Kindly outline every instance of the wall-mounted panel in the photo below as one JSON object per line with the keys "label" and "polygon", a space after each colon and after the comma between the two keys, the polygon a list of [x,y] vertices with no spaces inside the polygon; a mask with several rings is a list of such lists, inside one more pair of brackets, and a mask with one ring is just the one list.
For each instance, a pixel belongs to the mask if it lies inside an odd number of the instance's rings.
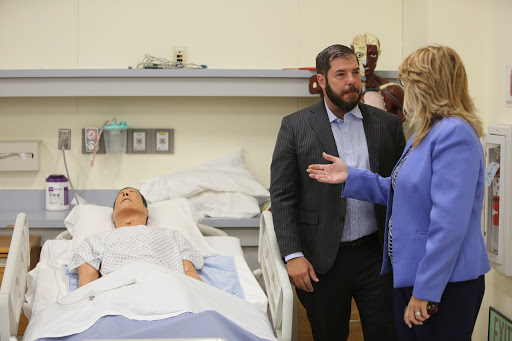
{"label": "wall-mounted panel", "polygon": [[24,141],[24,140],[19,141],[13,140],[0,141],[0,171],[37,171],[39,168],[39,140]]}

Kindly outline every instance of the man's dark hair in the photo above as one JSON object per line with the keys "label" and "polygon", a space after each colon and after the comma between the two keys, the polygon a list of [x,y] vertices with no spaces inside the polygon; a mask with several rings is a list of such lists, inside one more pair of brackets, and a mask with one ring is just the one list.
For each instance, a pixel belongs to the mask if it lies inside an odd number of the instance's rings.
{"label": "man's dark hair", "polygon": [[316,69],[317,73],[326,76],[330,68],[332,60],[336,58],[350,59],[352,55],[357,60],[356,55],[352,49],[346,46],[338,44],[330,46],[326,48],[317,55],[316,60]]}
{"label": "man's dark hair", "polygon": [[[120,192],[128,188],[131,188],[137,191],[141,197],[143,204],[146,209],[148,208],[148,205],[146,200],[144,196],[136,189],[132,187],[125,187],[118,192],[116,196],[116,199]],[[115,201],[114,199],[113,210],[115,210],[116,200]]]}

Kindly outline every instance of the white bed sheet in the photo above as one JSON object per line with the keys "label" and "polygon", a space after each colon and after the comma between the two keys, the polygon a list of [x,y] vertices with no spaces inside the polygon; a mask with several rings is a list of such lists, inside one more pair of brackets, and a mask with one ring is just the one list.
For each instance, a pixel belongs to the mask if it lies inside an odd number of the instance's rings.
{"label": "white bed sheet", "polygon": [[[25,312],[29,315],[33,315],[58,299],[70,293],[69,286],[69,278],[65,275],[62,265],[66,263],[69,247],[71,247],[71,240],[49,240],[44,243],[40,257],[40,261],[35,269],[29,272],[27,283],[28,289],[26,295],[27,301],[31,308],[31,312]],[[243,256],[243,252],[238,238],[226,236],[211,236],[205,238],[210,245],[222,256],[233,256],[235,265],[244,294],[245,300],[255,305],[266,314],[268,302],[267,298],[248,266]]]}
{"label": "white bed sheet", "polygon": [[38,314],[33,316],[24,334],[23,341],[33,341],[40,338],[72,335],[86,330],[92,326],[102,317],[110,315],[120,315],[130,319],[142,321],[158,320],[176,316],[188,312],[194,314],[210,310],[216,311],[240,327],[260,338],[267,340],[276,340],[267,314],[245,300],[216,288],[203,282],[198,281],[169,269],[153,264],[134,263],[126,266],[85,286],[78,289],[48,306]]}

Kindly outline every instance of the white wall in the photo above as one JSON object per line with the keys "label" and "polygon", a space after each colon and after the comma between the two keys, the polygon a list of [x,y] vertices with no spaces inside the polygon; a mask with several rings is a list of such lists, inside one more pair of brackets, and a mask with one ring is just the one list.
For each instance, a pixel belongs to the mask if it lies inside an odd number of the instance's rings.
{"label": "white wall", "polygon": [[[314,58],[325,47],[334,43],[350,44],[354,36],[369,31],[380,36],[383,51],[378,67],[383,70],[396,70],[401,60],[401,0],[388,1],[385,7],[378,0],[368,0],[346,4],[332,0],[312,2],[304,0],[219,1],[197,0],[193,2],[158,0],[149,3],[135,0],[99,1],[59,0],[33,1],[1,0],[0,5],[0,69],[124,68],[137,66],[146,53],[159,57],[170,58],[174,46],[186,46],[187,61],[206,65],[215,69],[273,69],[315,65]],[[140,180],[198,164],[243,147],[249,168],[264,185],[269,186],[269,167],[276,136],[282,117],[312,103],[317,99],[277,98],[32,98],[26,99],[0,98],[0,139],[42,139],[40,172],[16,173],[0,172],[0,188],[17,189],[44,189],[44,179],[51,173],[64,171],[62,156],[57,150],[57,128],[72,128],[72,150],[66,157],[75,187],[83,189],[112,189],[129,184],[137,186]],[[111,116],[127,121],[132,128],[175,128],[175,154],[170,156],[154,155],[126,155],[116,158],[98,155],[93,170],[89,165],[89,157],[81,154],[81,128],[100,125]],[[387,25],[381,25],[383,15]]]}

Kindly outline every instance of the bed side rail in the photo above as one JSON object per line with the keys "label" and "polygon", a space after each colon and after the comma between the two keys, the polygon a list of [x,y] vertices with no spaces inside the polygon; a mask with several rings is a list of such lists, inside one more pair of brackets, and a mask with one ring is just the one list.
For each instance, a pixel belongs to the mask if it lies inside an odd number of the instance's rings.
{"label": "bed side rail", "polygon": [[26,289],[26,281],[30,258],[28,219],[24,213],[19,213],[16,219],[8,255],[4,274],[0,290],[0,341],[16,340],[17,332]]}
{"label": "bed side rail", "polygon": [[260,224],[259,239],[258,260],[260,264],[269,303],[269,308],[272,322],[279,341],[290,341],[292,337],[293,305],[293,293],[286,268],[281,257],[276,237],[271,212],[263,211],[261,217]]}

